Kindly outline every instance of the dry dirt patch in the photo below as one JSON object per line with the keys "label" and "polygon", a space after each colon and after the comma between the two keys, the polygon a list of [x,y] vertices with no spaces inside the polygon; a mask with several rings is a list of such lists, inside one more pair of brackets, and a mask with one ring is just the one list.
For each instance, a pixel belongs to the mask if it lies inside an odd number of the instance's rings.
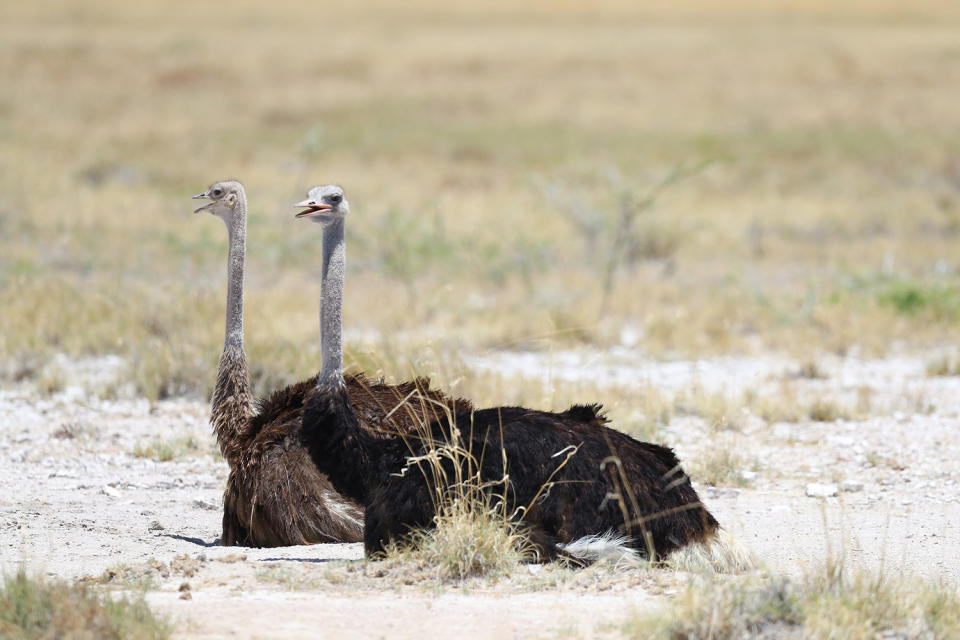
{"label": "dry dirt patch", "polygon": [[[520,567],[509,579],[442,587],[414,573],[386,572],[379,565],[363,563],[360,545],[323,545],[274,549],[241,549],[216,547],[226,467],[213,453],[205,403],[192,401],[99,400],[71,387],[50,397],[23,386],[0,392],[0,566],[8,573],[22,562],[51,575],[100,581],[106,589],[149,588],[148,601],[177,620],[181,637],[294,637],[305,634],[403,637],[421,632],[425,624],[471,637],[616,634],[616,623],[632,611],[666,604],[684,575],[657,569],[606,575]],[[795,363],[760,358],[756,362],[721,360],[698,363],[665,363],[661,377],[654,362],[639,365],[651,380],[663,379],[666,391],[699,388],[739,398],[749,386],[751,398],[773,399],[787,378],[797,401],[816,396],[845,400],[870,392],[871,410],[830,422],[765,420],[752,405],[730,405],[745,412],[733,423],[713,424],[708,417],[676,411],[660,434],[692,469],[715,451],[731,450],[750,463],[745,486],[699,487],[707,504],[734,535],[749,545],[772,570],[794,573],[823,561],[829,552],[844,554],[852,565],[920,575],[929,579],[960,583],[960,540],[958,405],[960,378],[928,376],[923,358],[894,358],[877,361],[822,359],[816,376],[797,377]],[[590,355],[552,354],[561,374],[596,379],[603,370],[627,376],[628,355],[594,365]],[[149,443],[196,442],[159,459],[142,453]],[[825,497],[809,496],[811,485],[826,486]],[[612,395],[625,404],[630,396],[621,389]]]}

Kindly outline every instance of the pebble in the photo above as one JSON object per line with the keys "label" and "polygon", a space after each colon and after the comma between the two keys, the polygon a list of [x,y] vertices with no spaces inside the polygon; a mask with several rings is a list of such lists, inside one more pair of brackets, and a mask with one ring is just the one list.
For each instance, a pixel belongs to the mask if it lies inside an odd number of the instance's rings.
{"label": "pebble", "polygon": [[809,497],[830,497],[838,495],[838,489],[836,485],[832,484],[827,484],[811,483],[806,486],[806,495]]}
{"label": "pebble", "polygon": [[708,497],[712,499],[725,498],[735,498],[739,496],[740,492],[738,489],[730,488],[726,488],[708,487],[707,490]]}
{"label": "pebble", "polygon": [[861,492],[864,488],[864,484],[862,482],[850,481],[844,481],[840,486],[841,491],[849,493]]}
{"label": "pebble", "polygon": [[117,498],[121,496],[121,492],[118,490],[110,486],[106,486],[101,489],[101,493],[111,497]]}

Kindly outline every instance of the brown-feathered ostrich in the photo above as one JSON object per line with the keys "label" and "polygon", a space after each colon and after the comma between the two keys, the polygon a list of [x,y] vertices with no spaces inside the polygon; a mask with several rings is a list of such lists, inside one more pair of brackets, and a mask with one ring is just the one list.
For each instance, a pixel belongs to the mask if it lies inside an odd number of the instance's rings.
{"label": "brown-feathered ostrich", "polygon": [[[301,427],[302,404],[306,393],[316,385],[313,378],[280,389],[264,400],[256,400],[251,392],[243,341],[243,288],[247,208],[244,188],[238,181],[215,182],[207,191],[192,197],[213,200],[195,212],[207,211],[225,221],[229,236],[228,283],[225,340],[212,399],[211,422],[222,454],[230,468],[224,499],[222,545],[266,547],[329,542],[351,542],[362,540],[362,507],[352,498],[341,496],[312,462],[303,442]],[[394,386],[372,382],[358,374],[346,378],[347,395],[364,433],[374,438],[409,431],[440,405],[461,410],[470,406],[467,401],[453,400],[429,387],[429,380],[420,379]]]}
{"label": "brown-feathered ostrich", "polygon": [[574,406],[560,414],[513,406],[462,412],[425,424],[422,432],[375,440],[360,427],[341,370],[341,314],[345,260],[344,224],[350,208],[340,187],[314,187],[299,216],[323,224],[321,303],[322,331],[322,369],[304,404],[303,435],[313,460],[342,494],[366,505],[364,543],[368,555],[382,551],[386,543],[404,536],[413,528],[432,527],[436,513],[436,497],[445,487],[430,486],[437,475],[410,460],[426,454],[437,443],[450,442],[453,425],[460,432],[460,446],[472,453],[474,468],[453,469],[469,463],[444,460],[446,478],[467,477],[478,471],[479,481],[504,498],[508,512],[517,512],[539,554],[546,559],[584,549],[583,539],[617,533],[626,544],[648,557],[659,557],[690,543],[705,541],[716,533],[719,524],[702,504],[671,449],[637,440],[608,427],[598,405]]}

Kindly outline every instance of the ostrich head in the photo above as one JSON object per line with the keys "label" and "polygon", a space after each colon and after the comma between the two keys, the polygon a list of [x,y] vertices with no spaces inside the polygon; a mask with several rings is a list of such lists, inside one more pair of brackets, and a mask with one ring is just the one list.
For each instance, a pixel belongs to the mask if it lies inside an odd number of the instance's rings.
{"label": "ostrich head", "polygon": [[222,219],[229,227],[239,204],[243,201],[243,186],[237,181],[224,181],[212,184],[206,192],[194,195],[192,199],[208,199],[213,200],[210,204],[197,208],[194,213],[205,211]]}
{"label": "ostrich head", "polygon": [[309,190],[307,199],[295,205],[297,207],[302,207],[306,209],[295,215],[299,218],[308,218],[313,222],[325,224],[338,220],[343,220],[349,212],[349,204],[344,195],[343,189],[336,185],[315,186]]}

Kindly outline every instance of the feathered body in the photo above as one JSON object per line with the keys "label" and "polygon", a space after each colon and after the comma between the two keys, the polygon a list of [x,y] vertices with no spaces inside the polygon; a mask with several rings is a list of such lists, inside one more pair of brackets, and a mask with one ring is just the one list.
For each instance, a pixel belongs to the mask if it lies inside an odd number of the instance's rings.
{"label": "feathered body", "polygon": [[637,440],[608,427],[598,405],[576,406],[558,414],[519,407],[504,407],[465,412],[433,422],[424,433],[377,439],[366,434],[352,412],[345,386],[335,389],[318,388],[306,399],[303,421],[307,445],[318,468],[327,473],[336,489],[343,495],[365,504],[365,550],[369,555],[381,551],[387,542],[403,537],[412,527],[432,527],[436,515],[434,473],[408,460],[423,455],[438,444],[451,442],[452,423],[459,433],[458,446],[470,451],[472,463],[443,458],[447,478],[457,477],[453,464],[461,465],[461,478],[479,472],[479,481],[495,494],[506,498],[508,512],[517,512],[542,557],[551,558],[561,552],[561,547],[583,537],[613,531],[628,535],[632,546],[648,557],[659,557],[688,544],[705,541],[717,531],[718,523],[702,504],[671,449]]}

